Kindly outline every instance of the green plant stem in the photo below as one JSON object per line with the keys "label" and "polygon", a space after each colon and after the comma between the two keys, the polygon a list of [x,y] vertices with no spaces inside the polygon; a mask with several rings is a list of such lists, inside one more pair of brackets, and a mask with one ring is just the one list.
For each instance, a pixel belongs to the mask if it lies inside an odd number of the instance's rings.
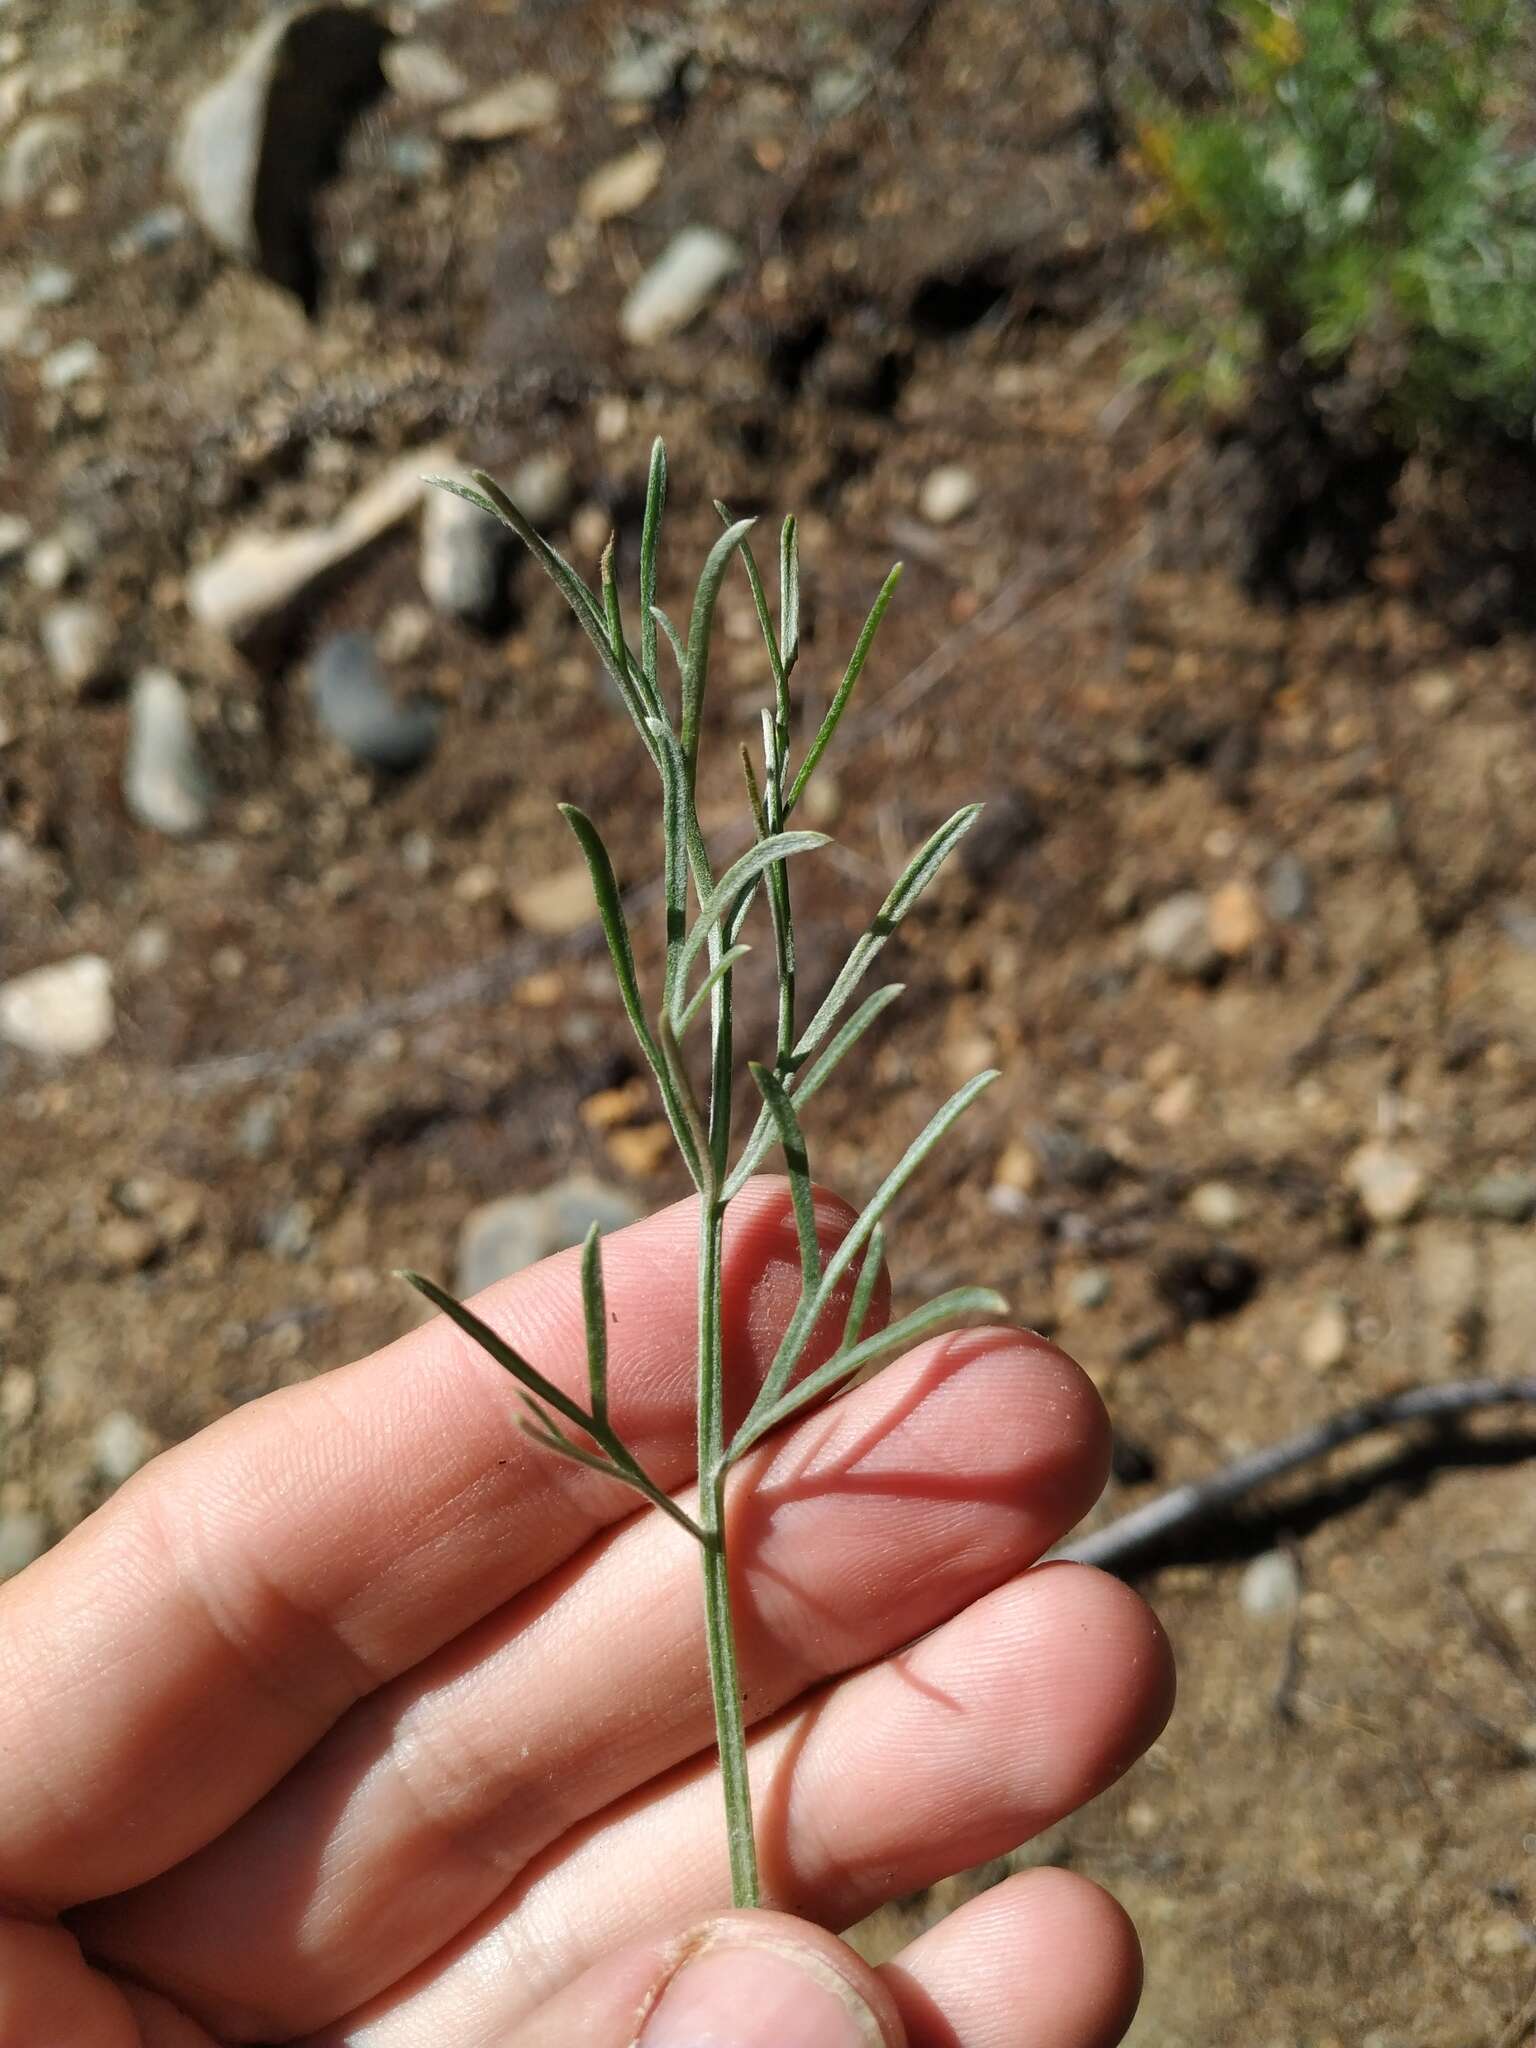
{"label": "green plant stem", "polygon": [[699,1332],[698,1466],[700,1478],[699,1525],[701,1531],[707,1649],[726,1817],[733,1904],[738,1907],[757,1907],[760,1899],[743,1709],[736,1655],[725,1528],[725,1498],[728,1470],[724,1459],[723,1368],[720,1316],[720,1267],[724,1204],[708,1189],[701,1202]]}

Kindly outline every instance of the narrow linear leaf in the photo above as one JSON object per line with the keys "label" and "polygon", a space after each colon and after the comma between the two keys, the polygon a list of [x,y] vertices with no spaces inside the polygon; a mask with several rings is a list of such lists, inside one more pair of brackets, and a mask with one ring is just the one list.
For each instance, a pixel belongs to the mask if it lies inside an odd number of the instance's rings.
{"label": "narrow linear leaf", "polygon": [[[787,704],[784,696],[786,677],[777,634],[774,627],[765,588],[753,554],[744,538],[739,546],[775,684],[780,717],[785,715]],[[728,510],[720,500],[714,500],[714,508],[728,530],[732,523]]]}
{"label": "narrow linear leaf", "polygon": [[654,704],[659,708],[661,703],[657,655],[657,622],[654,609],[657,584],[657,555],[667,488],[667,462],[663,441],[657,436],[652,446],[640,551],[641,661]]}
{"label": "narrow linear leaf", "polygon": [[649,608],[651,616],[663,631],[673,651],[680,679],[686,674],[687,662],[686,650],[679,632],[667,614],[660,606],[653,604]]}
{"label": "narrow linear leaf", "polygon": [[1006,1312],[1006,1299],[991,1289],[964,1286],[945,1293],[868,1339],[842,1350],[795,1387],[762,1416],[744,1426],[730,1447],[729,1456],[733,1462],[762,1438],[797,1413],[871,1365],[880,1364],[958,1317],[973,1315],[999,1315]]}
{"label": "narrow linear leaf", "polygon": [[790,1321],[773,1362],[748,1415],[747,1425],[754,1424],[776,1404],[793,1376],[807,1341],[839,1282],[911,1177],[967,1107],[999,1076],[996,1069],[984,1071],[962,1087],[936,1112],[886,1177],[828,1263],[815,1293],[803,1295]]}
{"label": "narrow linear leaf", "polygon": [[742,742],[739,750],[749,805],[752,812],[755,828],[760,839],[769,837],[769,830],[761,792],[759,788],[747,744]]}
{"label": "narrow linear leaf", "polygon": [[599,1225],[595,1220],[589,1228],[582,1251],[582,1288],[591,1414],[599,1431],[605,1432],[608,1426],[607,1403],[607,1327],[605,1289],[603,1280]]}
{"label": "narrow linear leaf", "polygon": [[871,609],[837,691],[786,799],[785,817],[792,813],[806,785],[835,733],[861,674],[879,627],[903,573],[903,564],[897,563],[890,571]]}
{"label": "narrow linear leaf", "polygon": [[663,1060],[693,1147],[701,1164],[711,1159],[710,1136],[704,1116],[686,1069],[677,1037],[667,1013],[664,1009],[659,1021],[658,1035]]}
{"label": "narrow linear leaf", "polygon": [[[905,984],[888,984],[873,993],[847,1021],[791,1091],[791,1098],[798,1111],[812,1098],[882,1012],[904,992]],[[757,1168],[772,1139],[772,1125],[766,1106],[724,1189],[727,1200],[736,1194]]]}
{"label": "narrow linear leaf", "polygon": [[801,1261],[802,1288],[807,1292],[815,1291],[821,1279],[822,1262],[804,1137],[790,1100],[779,1080],[758,1062],[749,1062],[751,1073],[777,1129],[789,1179]]}
{"label": "narrow linear leaf", "polygon": [[616,536],[611,535],[600,558],[600,580],[604,615],[613,672],[623,672],[636,696],[650,715],[659,712],[659,704],[652,701],[650,684],[643,674],[637,678],[624,630],[616,571]]}
{"label": "narrow linear leaf", "polygon": [[792,672],[799,656],[800,600],[797,520],[790,514],[784,521],[780,543],[780,592],[781,608],[780,645],[786,680]]}
{"label": "narrow linear leaf", "polygon": [[896,928],[920,898],[960,840],[980,816],[982,806],[974,803],[953,814],[919,849],[890,892],[872,921],[856,941],[825,1000],[794,1048],[797,1061],[815,1049],[837,1018],[857,984]]}
{"label": "narrow linear leaf", "polygon": [[721,979],[753,950],[746,943],[737,943],[726,950],[712,966],[706,977],[674,1021],[674,1033],[680,1039],[689,1028]]}
{"label": "narrow linear leaf", "polygon": [[663,720],[652,720],[650,730],[663,787],[663,834],[666,961],[664,977],[663,1004],[669,1011],[675,1007],[685,978],[681,955],[687,931],[687,899],[689,871],[687,776],[677,738]]}
{"label": "narrow linear leaf", "polygon": [[689,622],[683,678],[683,711],[680,736],[691,787],[696,767],[702,709],[707,678],[710,637],[718,593],[731,557],[756,520],[749,519],[733,523],[712,547],[700,577]]}
{"label": "narrow linear leaf", "polygon": [[[521,1387],[578,1428],[595,1435],[595,1419],[530,1364],[519,1353],[466,1306],[430,1280],[412,1271],[402,1271],[399,1276],[421,1293],[514,1378]],[[540,1416],[540,1420],[548,1426],[548,1417]]]}
{"label": "narrow linear leaf", "polygon": [[848,1350],[859,1342],[870,1311],[885,1261],[885,1234],[883,1226],[877,1225],[870,1237],[845,1324],[841,1349]]}
{"label": "narrow linear leaf", "polygon": [[739,857],[714,885],[703,904],[682,950],[683,973],[687,972],[709,938],[710,933],[728,913],[742,891],[757,880],[772,864],[830,843],[826,834],[798,831],[776,834],[757,842]]}

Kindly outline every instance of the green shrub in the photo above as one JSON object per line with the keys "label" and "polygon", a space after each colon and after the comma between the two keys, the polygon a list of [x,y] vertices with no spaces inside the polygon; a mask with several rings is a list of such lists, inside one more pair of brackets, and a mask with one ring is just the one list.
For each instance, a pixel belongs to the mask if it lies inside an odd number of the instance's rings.
{"label": "green shrub", "polygon": [[1521,20],[1518,0],[1228,0],[1234,38],[1228,99],[1212,111],[1184,112],[1162,103],[1141,123],[1139,157],[1154,186],[1152,210],[1184,252],[1198,312],[1178,337],[1166,335],[1147,360],[1219,409],[1235,411],[1267,370],[1312,388],[1348,377],[1368,390],[1383,430],[1404,447],[1439,429],[1529,437],[1536,422],[1536,163],[1513,145],[1497,107],[1511,86]]}

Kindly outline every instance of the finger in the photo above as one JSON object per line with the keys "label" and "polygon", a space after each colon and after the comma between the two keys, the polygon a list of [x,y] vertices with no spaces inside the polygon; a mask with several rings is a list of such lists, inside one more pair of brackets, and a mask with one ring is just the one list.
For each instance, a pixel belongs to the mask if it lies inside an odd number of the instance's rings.
{"label": "finger", "polygon": [[894,2001],[884,1983],[850,1949],[823,1930],[775,1912],[723,1913],[675,1940],[649,1942],[603,1960],[519,2026],[506,2048],[662,2048],[788,2048],[907,2048]]}
{"label": "finger", "polygon": [[1134,1928],[1121,1907],[1097,1886],[1065,1870],[1040,1869],[1016,1875],[968,1902],[906,1947],[879,1972],[905,2022],[910,2048],[1114,2048],[1130,2025],[1141,1989],[1141,1955]]}
{"label": "finger", "polygon": [[[0,1755],[8,1760],[0,1823],[0,1894],[50,1908],[123,1889],[165,1870],[243,1814],[359,1698],[446,1643],[632,1509],[635,1497],[611,1481],[551,1456],[525,1439],[508,1375],[441,1317],[369,1360],[253,1404],[150,1465],[64,1543],[0,1592]],[[606,1241],[612,1420],[661,1485],[681,1485],[693,1472],[695,1204],[683,1204]],[[728,1371],[739,1400],[757,1380],[799,1295],[799,1264],[787,1189],[770,1181],[745,1190],[729,1209],[723,1262]],[[586,1374],[578,1253],[517,1275],[480,1299],[480,1311],[552,1379],[579,1394]],[[826,1199],[817,1214],[830,1239],[847,1229],[849,1211]]]}
{"label": "finger", "polygon": [[[263,1803],[205,1851],[156,1882],[80,1915],[94,1954],[134,1966],[228,2038],[287,2036],[317,2027],[365,2000],[452,1939],[504,1890],[518,1870],[571,1826],[711,1743],[697,1549],[669,1521],[650,1514],[599,1540],[585,1555],[355,1710]],[[1108,1458],[1108,1420],[1087,1376],[1045,1340],[994,1329],[936,1340],[742,1463],[730,1493],[738,1644],[749,1719],[769,1714],[828,1676],[864,1664],[937,1625],[1030,1564],[1077,1521],[1100,1491]]]}
{"label": "finger", "polygon": [[[1082,1566],[1047,1566],[1026,1574],[898,1656],[833,1686],[757,1733],[750,1746],[764,1902],[828,1926],[848,1926],[880,1903],[1011,1849],[1104,1789],[1153,1741],[1172,1703],[1172,1666],[1165,1638],[1144,1602],[1118,1582]],[[717,1775],[697,1764],[675,1774],[661,1796],[638,1796],[556,1845],[453,1946],[361,2013],[313,2036],[311,2048],[398,2048],[451,2037],[459,2048],[493,2048],[512,2024],[610,1946],[706,1912],[730,1891]]]}

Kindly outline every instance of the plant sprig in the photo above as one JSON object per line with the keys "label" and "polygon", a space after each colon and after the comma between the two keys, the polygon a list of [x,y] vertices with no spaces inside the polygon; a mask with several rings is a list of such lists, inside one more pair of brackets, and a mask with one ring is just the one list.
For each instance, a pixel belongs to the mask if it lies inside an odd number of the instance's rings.
{"label": "plant sprig", "polygon": [[[560,805],[586,860],[620,998],[699,1200],[697,1512],[690,1514],[652,1479],[615,1429],[608,1413],[606,1307],[597,1226],[583,1244],[581,1274],[588,1360],[587,1405],[565,1394],[461,1302],[418,1274],[403,1275],[513,1377],[533,1441],[629,1487],[687,1531],[702,1550],[707,1641],[735,1904],[756,1905],[759,1889],[726,1551],[725,1501],[728,1473],[755,1445],[815,1400],[836,1396],[866,1372],[957,1317],[1001,1313],[1002,1297],[982,1287],[951,1289],[888,1327],[866,1334],[885,1255],[884,1216],[922,1163],[995,1074],[984,1072],[954,1094],[920,1131],[830,1257],[820,1247],[803,1110],[902,990],[890,983],[849,1009],[871,964],[977,817],[979,805],[958,810],[918,849],[864,930],[808,1023],[798,1023],[791,862],[828,844],[826,836],[789,823],[847,711],[901,573],[895,566],[879,591],[838,686],[797,770],[791,767],[796,715],[790,685],[802,652],[798,535],[792,516],[780,529],[777,620],[748,538],[754,524],[715,504],[724,528],[708,553],[682,633],[656,602],[660,537],[669,477],[662,442],[652,448],[640,549],[638,654],[627,636],[613,540],[603,551],[595,593],[489,476],[429,479],[502,521],[527,545],[562,593],[629,713],[660,782],[663,853],[664,957],[660,1003],[650,1009],[641,986],[622,891],[599,828],[573,804]],[[721,1253],[725,1210],[776,1143],[787,1168],[801,1270],[801,1295],[770,1368],[743,1421],[726,1437],[721,1318]],[[713,624],[723,580],[740,558],[767,653],[774,701],[762,711],[762,761],[741,750],[754,842],[716,876],[696,803]],[[760,891],[767,897],[778,1000],[772,1057],[748,1064],[763,1107],[731,1164],[735,973],[752,950],[739,935]],[[851,1278],[851,1304],[834,1354],[800,1378],[812,1337]],[[686,1056],[689,1036],[708,1013],[708,1082],[701,1094]],[[658,651],[664,638],[677,664],[676,693],[663,686]]]}

